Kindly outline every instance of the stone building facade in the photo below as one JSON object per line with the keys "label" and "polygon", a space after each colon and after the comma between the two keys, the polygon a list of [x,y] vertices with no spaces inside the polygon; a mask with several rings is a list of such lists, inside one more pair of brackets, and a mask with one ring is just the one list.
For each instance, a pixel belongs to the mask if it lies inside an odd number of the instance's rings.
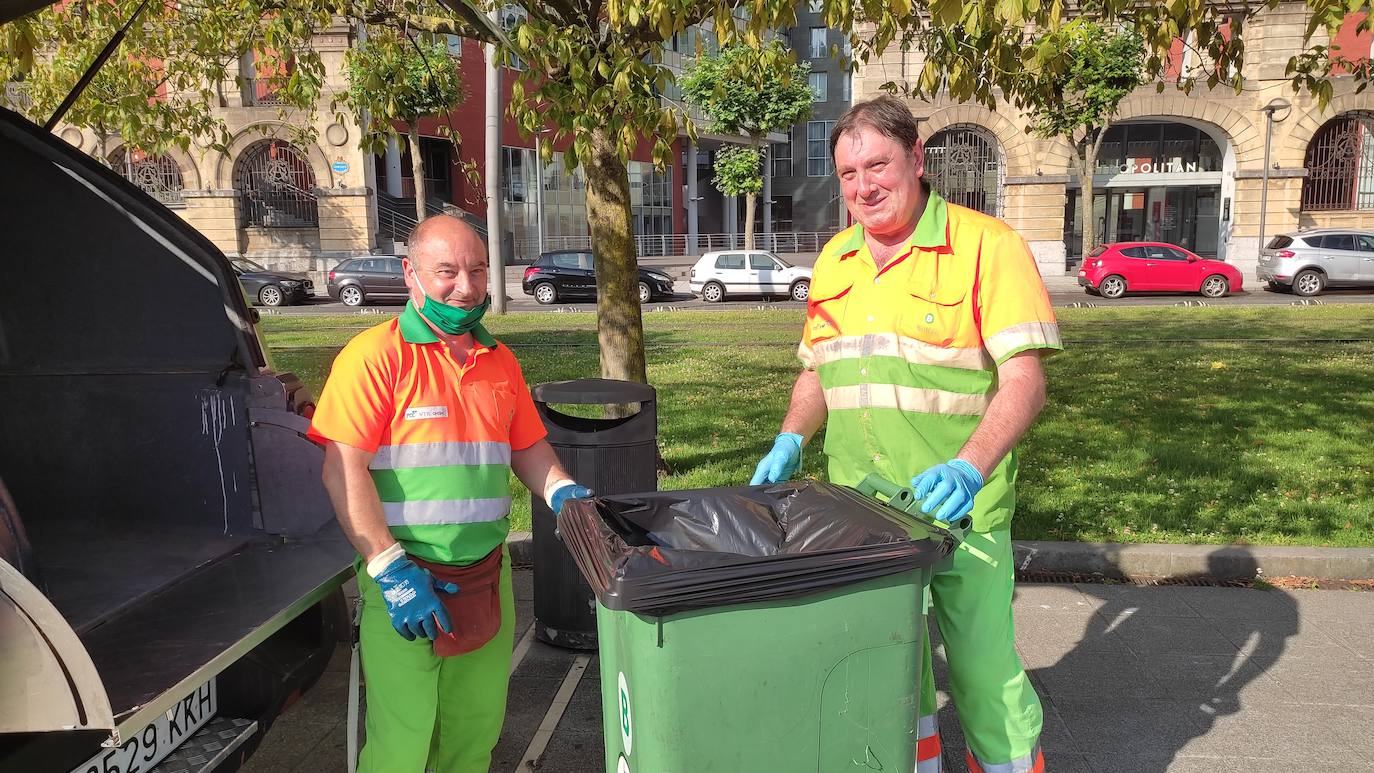
{"label": "stone building facade", "polygon": [[[1307,15],[1302,3],[1284,2],[1245,24],[1244,90],[1195,88],[1188,96],[1168,82],[1162,94],[1150,83],[1124,100],[1104,144],[1094,183],[1099,241],[1165,240],[1235,264],[1252,278],[1258,251],[1266,133],[1272,128],[1265,235],[1318,226],[1374,227],[1374,94],[1356,94],[1356,84],[1349,76],[1333,76],[1334,97],[1324,111],[1312,95],[1294,93],[1284,76],[1287,59],[1302,48]],[[949,199],[1002,217],[1028,239],[1043,273],[1061,273],[1083,253],[1074,148],[1065,139],[1043,139],[1028,133],[1029,116],[1003,102],[996,110],[938,99],[910,104],[927,147],[927,176]],[[917,77],[924,63],[922,53],[892,51],[854,73],[854,100],[878,97],[884,83]],[[1368,58],[1371,36],[1355,31],[1361,15],[1351,15],[1334,41],[1349,59]],[[1263,108],[1279,96],[1291,103],[1291,109],[1275,113],[1272,127]],[[1170,72],[1191,66],[1178,42]],[[1323,33],[1312,45],[1329,43]]]}
{"label": "stone building facade", "polygon": [[[299,128],[307,119],[282,114],[265,81],[257,79],[252,56],[239,64],[242,84],[232,79],[218,85],[216,110],[233,136],[225,153],[197,139],[186,152],[176,148],[157,156],[127,146],[118,135],[100,136],[94,130],[68,125],[57,129],[58,136],[89,154],[107,159],[111,167],[168,205],[230,257],[243,257],[264,262],[277,269],[313,272],[318,278],[342,257],[367,253],[377,245],[377,215],[370,196],[376,185],[373,162],[358,147],[360,128],[351,116],[338,117],[325,108],[315,112],[312,140],[301,140]],[[350,29],[340,25],[317,36],[316,44],[327,68],[321,106],[347,87],[342,60],[350,44]]]}

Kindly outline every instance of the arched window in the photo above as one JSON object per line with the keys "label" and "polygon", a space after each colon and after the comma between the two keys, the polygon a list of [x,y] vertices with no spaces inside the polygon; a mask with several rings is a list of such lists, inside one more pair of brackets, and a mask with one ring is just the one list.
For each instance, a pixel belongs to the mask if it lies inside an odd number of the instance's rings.
{"label": "arched window", "polygon": [[1374,114],[1360,114],[1352,113],[1339,116],[1327,122],[1313,136],[1307,147],[1304,165],[1309,173],[1303,183],[1301,206],[1304,211],[1357,210],[1374,209]]}
{"label": "arched window", "polygon": [[241,196],[241,222],[242,226],[302,228],[319,226],[313,172],[305,156],[291,144],[280,140],[263,140],[249,147],[239,159],[234,176],[235,187]]}
{"label": "arched window", "polygon": [[170,156],[151,154],[135,148],[130,151],[126,146],[117,149],[110,155],[109,162],[112,169],[158,200],[170,206],[183,204],[182,192],[184,188],[180,168]]}
{"label": "arched window", "polygon": [[1004,173],[1004,162],[996,139],[983,128],[971,125],[956,125],[937,132],[925,146],[925,176],[934,190],[950,202],[996,216],[1001,215],[1001,192]]}

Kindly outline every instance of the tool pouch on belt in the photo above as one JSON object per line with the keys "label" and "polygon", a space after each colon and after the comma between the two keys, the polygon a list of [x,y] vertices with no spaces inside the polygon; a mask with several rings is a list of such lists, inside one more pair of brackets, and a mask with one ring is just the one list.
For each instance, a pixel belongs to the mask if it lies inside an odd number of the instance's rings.
{"label": "tool pouch on belt", "polygon": [[460,590],[454,594],[438,594],[450,615],[453,628],[451,633],[443,633],[433,642],[435,654],[441,657],[461,655],[477,650],[491,640],[500,630],[502,619],[500,584],[503,555],[503,548],[499,546],[477,563],[462,567],[428,562],[411,556],[416,564],[427,570],[437,579],[457,584]]}

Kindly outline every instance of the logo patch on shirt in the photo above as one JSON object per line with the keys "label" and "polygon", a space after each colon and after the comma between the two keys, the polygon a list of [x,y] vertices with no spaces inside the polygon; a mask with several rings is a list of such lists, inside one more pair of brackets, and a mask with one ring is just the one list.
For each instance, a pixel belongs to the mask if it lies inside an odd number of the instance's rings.
{"label": "logo patch on shirt", "polygon": [[415,407],[407,408],[404,415],[404,419],[408,421],[417,420],[443,418],[448,418],[448,406],[421,406]]}

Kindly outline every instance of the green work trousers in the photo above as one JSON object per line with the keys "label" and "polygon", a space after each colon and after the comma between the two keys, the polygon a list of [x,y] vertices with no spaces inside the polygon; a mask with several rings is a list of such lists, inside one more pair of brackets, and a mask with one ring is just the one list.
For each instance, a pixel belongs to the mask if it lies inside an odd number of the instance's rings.
{"label": "green work trousers", "polygon": [[361,660],[366,686],[366,742],[360,754],[358,773],[487,773],[504,718],[513,645],[514,607],[509,559],[503,559],[500,588],[502,622],[498,634],[480,649],[461,656],[438,657],[429,639],[406,640],[393,629],[377,584],[363,570],[357,574],[363,603],[360,627]]}
{"label": "green work trousers", "polygon": [[[930,588],[932,610],[940,632],[950,676],[950,690],[969,750],[982,770],[1035,770],[1039,755],[1038,742],[1042,726],[1042,707],[1015,649],[1011,606],[1014,583],[1012,545],[1009,529],[983,533],[970,532],[964,546],[955,552],[951,567],[934,575]],[[930,645],[927,639],[921,704],[922,726],[934,730],[936,704]],[[938,740],[925,746],[932,751],[938,750]]]}

